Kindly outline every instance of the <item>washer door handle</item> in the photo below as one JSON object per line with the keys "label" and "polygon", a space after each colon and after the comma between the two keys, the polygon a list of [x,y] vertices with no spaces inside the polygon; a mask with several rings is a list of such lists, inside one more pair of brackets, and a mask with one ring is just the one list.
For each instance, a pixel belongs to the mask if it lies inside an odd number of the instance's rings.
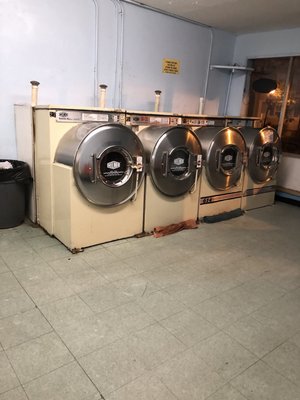
{"label": "washer door handle", "polygon": [[162,175],[165,177],[167,177],[168,173],[169,165],[169,153],[165,151],[164,153],[163,151],[162,158]]}
{"label": "washer door handle", "polygon": [[97,181],[97,157],[94,153],[92,154],[91,155],[92,161],[90,169],[90,179],[92,183],[96,183]]}
{"label": "washer door handle", "polygon": [[192,194],[196,191],[198,178],[199,174],[199,170],[201,169],[202,165],[202,155],[200,154],[198,154],[194,156],[195,162],[195,169],[196,169],[195,173],[195,177],[194,182],[190,190],[190,194]]}
{"label": "washer door handle", "polygon": [[139,184],[139,179],[140,175],[143,171],[143,157],[141,156],[137,156],[134,164],[131,165],[131,168],[136,171],[135,187],[131,201],[136,201]]}
{"label": "washer door handle", "polygon": [[221,164],[221,150],[217,150],[216,153],[216,169],[219,173],[220,172]]}
{"label": "washer door handle", "polygon": [[273,150],[272,165],[276,165],[280,163],[280,154],[279,149],[275,146],[273,146],[272,149]]}

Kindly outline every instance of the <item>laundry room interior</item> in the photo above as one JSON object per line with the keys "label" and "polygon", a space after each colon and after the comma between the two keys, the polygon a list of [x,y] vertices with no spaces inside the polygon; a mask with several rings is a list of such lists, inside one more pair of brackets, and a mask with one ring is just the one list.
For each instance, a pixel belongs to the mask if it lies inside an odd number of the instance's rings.
{"label": "laundry room interior", "polygon": [[0,85],[1,89],[0,184],[0,400],[295,400],[300,398],[300,124],[300,3],[293,0],[258,1],[224,0],[215,2],[188,0],[45,0],[0,0]]}

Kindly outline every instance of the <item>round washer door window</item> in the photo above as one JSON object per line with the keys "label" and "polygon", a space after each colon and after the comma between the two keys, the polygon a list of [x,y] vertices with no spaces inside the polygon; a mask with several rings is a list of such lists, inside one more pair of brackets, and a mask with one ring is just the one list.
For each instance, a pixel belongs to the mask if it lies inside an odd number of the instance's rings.
{"label": "round washer door window", "polygon": [[107,149],[98,157],[99,161],[98,167],[99,171],[99,176],[102,181],[107,185],[112,187],[124,185],[130,178],[132,171],[131,165],[134,163],[130,155],[125,149],[117,147],[113,147]]}
{"label": "round washer door window", "polygon": [[261,164],[264,168],[268,168],[269,167],[273,164],[274,160],[274,153],[273,146],[269,144],[265,145],[264,145],[262,149],[261,159],[260,160]]}
{"label": "round washer door window", "polygon": [[223,172],[227,175],[231,175],[236,167],[237,165],[238,160],[239,150],[236,146],[227,146],[222,149],[220,156],[220,167]]}
{"label": "round washer door window", "polygon": [[176,178],[181,178],[185,177],[190,173],[189,168],[189,164],[190,154],[187,149],[181,148],[176,148],[171,151],[171,152],[168,157],[169,159],[169,172]]}

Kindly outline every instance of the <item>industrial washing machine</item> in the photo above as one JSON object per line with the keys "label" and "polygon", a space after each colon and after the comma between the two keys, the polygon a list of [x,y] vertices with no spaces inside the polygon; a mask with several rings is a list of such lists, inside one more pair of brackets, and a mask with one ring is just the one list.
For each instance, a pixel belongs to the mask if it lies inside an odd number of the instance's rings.
{"label": "industrial washing machine", "polygon": [[200,141],[203,150],[204,166],[201,179],[199,204],[199,220],[205,217],[218,215],[238,209],[241,209],[241,203],[243,183],[244,167],[246,160],[246,144],[240,132],[234,128],[205,127],[194,130]]}
{"label": "industrial washing machine", "polygon": [[[108,216],[118,210],[124,209],[124,205],[116,206],[97,206],[84,199],[82,195],[78,196],[79,192],[71,172],[72,167],[58,163],[54,163],[55,155],[60,141],[69,130],[82,124],[92,121],[99,125],[121,123],[125,123],[125,113],[121,110],[100,110],[96,108],[72,107],[50,105],[34,107],[35,139],[35,171],[37,202],[37,221],[49,234],[57,236],[69,249],[81,248],[122,236],[121,229],[120,234],[105,234],[105,229],[101,222],[102,235],[95,235],[95,224],[100,222],[98,214],[103,216],[103,207],[107,208],[105,212]],[[90,220],[89,233],[84,239],[84,231],[80,234],[77,227],[71,238],[66,237],[72,233],[66,231],[63,235],[59,233],[61,221],[57,214],[59,210],[69,219],[68,226],[74,222],[75,214],[77,223],[82,222],[84,227],[85,222],[81,221],[83,213],[87,210],[92,213],[94,220]],[[143,216],[143,190],[141,186],[137,196],[133,195],[135,205],[134,210],[139,214],[138,223],[133,223],[135,229],[128,232],[128,236],[141,231]],[[122,125],[121,131],[125,133],[123,140],[129,137],[134,141],[136,137],[130,130]],[[66,204],[66,209],[70,213],[70,217],[58,206],[58,202]],[[132,170],[128,181],[133,181],[137,175],[136,170]],[[142,155],[142,147],[138,154],[132,154],[132,166],[135,167],[134,157]],[[143,173],[139,172],[138,183],[143,186],[141,177]],[[59,170],[65,180],[57,179]],[[110,142],[110,146],[117,146],[119,142],[115,143]],[[99,164],[98,155],[95,164]],[[80,208],[73,207],[71,202]],[[123,215],[120,211],[119,215],[121,219]],[[141,145],[138,139],[136,144]],[[108,131],[112,132],[112,126]],[[116,182],[116,186],[122,183]],[[63,181],[65,186],[60,185]]]}
{"label": "industrial washing machine", "polygon": [[243,128],[239,128],[246,142],[248,153],[248,161],[243,186],[242,209],[248,210],[265,206],[274,204],[276,184],[276,173],[278,169],[281,149],[279,136],[274,128],[268,127],[262,129],[245,127]]}
{"label": "industrial washing machine", "polygon": [[146,155],[147,169],[145,189],[144,232],[152,232],[156,226],[165,226],[191,219],[196,221],[198,213],[199,179],[202,163],[202,152],[200,143],[196,135],[189,129],[182,126],[150,126],[140,131],[138,135],[144,146]]}
{"label": "industrial washing machine", "polygon": [[125,112],[101,111],[97,108],[71,107],[51,105],[34,107],[33,111],[34,119],[34,165],[36,193],[37,222],[50,234],[54,234],[53,227],[53,170],[52,166],[57,146],[60,140],[67,131],[80,123],[92,121],[95,122],[117,122],[122,123],[125,119]]}
{"label": "industrial washing machine", "polygon": [[124,125],[108,123],[83,123],[72,128],[63,136],[58,145],[53,166],[53,173],[54,201],[53,207],[54,221],[54,235],[69,248],[74,251],[89,246],[131,236],[142,233],[143,229],[143,208],[144,194],[143,189],[139,190],[143,184],[144,168],[144,152],[142,144],[134,132]]}

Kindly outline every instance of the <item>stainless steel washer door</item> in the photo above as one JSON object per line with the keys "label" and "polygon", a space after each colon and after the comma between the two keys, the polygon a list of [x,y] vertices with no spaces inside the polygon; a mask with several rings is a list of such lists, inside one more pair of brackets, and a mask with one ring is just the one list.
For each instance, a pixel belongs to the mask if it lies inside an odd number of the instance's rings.
{"label": "stainless steel washer door", "polygon": [[136,134],[128,128],[122,125],[118,124],[83,123],[76,126],[66,133],[59,143],[55,158],[56,162],[73,166],[73,174],[77,187],[83,196],[89,201],[94,204],[104,206],[110,206],[122,204],[134,197],[142,181],[144,174],[144,153],[142,144]]}
{"label": "stainless steel washer door", "polygon": [[260,130],[256,128],[244,128],[239,129],[243,135],[247,145],[249,154],[248,169],[250,175],[253,181],[257,183],[262,183],[270,181],[274,176],[278,168],[280,158],[281,148],[279,135],[277,134],[276,130],[270,127],[266,127]]}
{"label": "stainless steel washer door", "polygon": [[195,187],[201,171],[202,150],[197,136],[190,129],[180,126],[174,127],[152,126],[142,130],[139,134],[139,136],[144,146],[146,153],[146,158],[149,165],[149,171],[152,179],[157,189],[166,196],[174,197],[182,195],[191,191]]}
{"label": "stainless steel washer door", "polygon": [[207,180],[212,187],[218,190],[227,190],[237,185],[242,173],[246,146],[243,138],[241,134],[237,129],[231,128],[226,128],[221,130],[217,127],[206,127],[195,130],[203,149],[205,160],[205,169]]}

